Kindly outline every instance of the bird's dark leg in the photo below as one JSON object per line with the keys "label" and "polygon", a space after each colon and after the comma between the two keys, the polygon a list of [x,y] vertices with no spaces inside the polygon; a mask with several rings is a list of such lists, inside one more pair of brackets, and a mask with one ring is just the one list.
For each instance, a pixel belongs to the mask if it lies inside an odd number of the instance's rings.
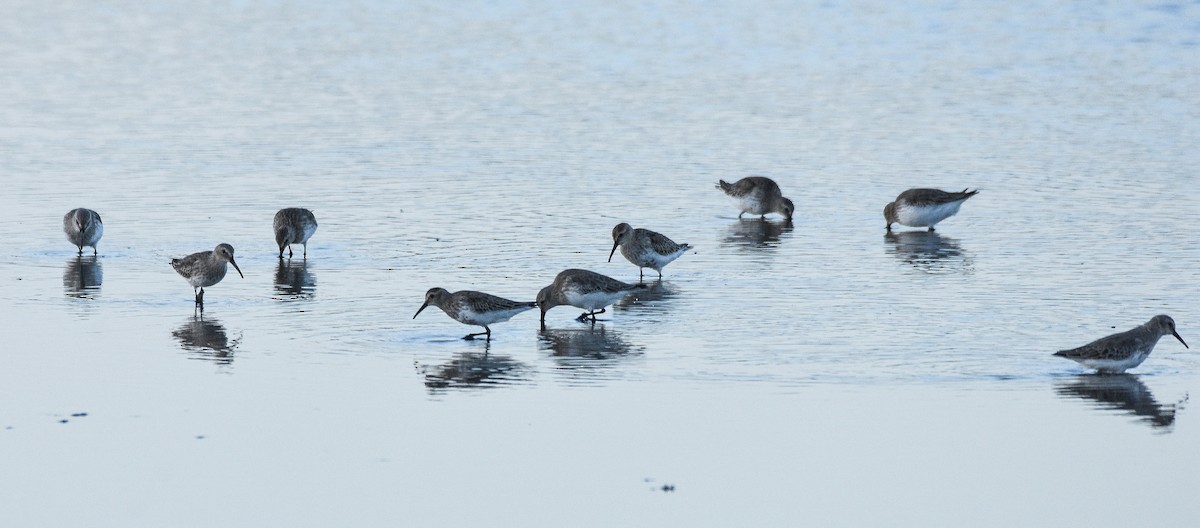
{"label": "bird's dark leg", "polygon": [[96,255],[98,254],[98,250],[95,245],[94,247],[93,245],[93,254]]}
{"label": "bird's dark leg", "polygon": [[891,232],[892,230],[891,225],[890,223],[885,226],[886,231]]}
{"label": "bird's dark leg", "polygon": [[82,255],[82,250],[83,246],[81,245],[79,246],[78,247],[78,255]]}
{"label": "bird's dark leg", "polygon": [[490,329],[486,326],[484,326],[485,332],[469,334],[463,337],[464,340],[474,340],[476,336],[482,335],[486,335],[488,341],[490,341]]}
{"label": "bird's dark leg", "polygon": [[742,219],[743,215],[744,215],[745,211],[743,211],[739,213],[738,219]]}
{"label": "bird's dark leg", "polygon": [[643,279],[644,277],[644,272],[643,268],[639,267],[639,280]]}
{"label": "bird's dark leg", "polygon": [[303,246],[303,257],[306,261],[307,251],[307,247],[306,242]]}
{"label": "bird's dark leg", "polygon": [[289,258],[293,257],[293,252],[291,244],[289,242],[288,247]]}
{"label": "bird's dark leg", "polygon": [[202,307],[204,303],[203,299],[204,297],[204,292],[203,288],[199,288],[198,292],[196,296],[195,302]]}

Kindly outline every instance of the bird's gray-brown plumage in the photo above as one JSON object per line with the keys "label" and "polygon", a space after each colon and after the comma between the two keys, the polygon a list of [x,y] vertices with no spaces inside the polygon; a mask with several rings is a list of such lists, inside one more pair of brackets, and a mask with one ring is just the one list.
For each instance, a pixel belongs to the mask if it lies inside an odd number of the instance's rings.
{"label": "bird's gray-brown plumage", "polygon": [[227,271],[227,263],[233,265],[238,272],[240,276],[244,277],[234,258],[234,249],[231,245],[223,243],[216,246],[214,250],[194,253],[182,258],[172,259],[169,264],[194,287],[196,305],[203,305],[204,288],[217,284],[223,279]]}
{"label": "bird's gray-brown plumage", "polygon": [[662,268],[682,255],[691,248],[689,244],[677,244],[669,238],[657,232],[641,228],[633,228],[629,223],[620,223],[613,228],[612,235],[614,243],[609,259],[610,263],[613,255],[619,246],[623,256],[630,262],[639,267],[639,278],[643,277],[643,268],[653,268],[662,278]]}
{"label": "bird's gray-brown plumage", "polygon": [[1146,323],[1133,329],[1101,338],[1080,347],[1056,352],[1055,356],[1071,359],[1083,365],[1105,373],[1118,373],[1137,366],[1149,356],[1159,339],[1166,335],[1172,335],[1188,349],[1188,346],[1176,331],[1175,324],[1172,318],[1166,315],[1157,315]]}
{"label": "bird's gray-brown plumage", "polygon": [[464,324],[482,326],[485,332],[466,335],[463,339],[473,339],[477,336],[485,334],[490,341],[490,330],[489,325],[506,321],[515,315],[538,306],[536,302],[519,302],[477,291],[463,290],[452,293],[440,287],[435,287],[427,291],[424,302],[414,315],[414,319],[426,308],[431,305],[436,306],[453,319]]}
{"label": "bird's gray-brown plumage", "polygon": [[740,210],[739,218],[747,212],[765,217],[768,213],[778,213],[790,221],[794,212],[794,204],[790,199],[783,197],[779,185],[769,178],[760,176],[750,176],[731,183],[721,180],[716,186],[732,199]]}
{"label": "bird's gray-brown plumage", "polygon": [[78,254],[82,255],[83,247],[93,247],[94,254],[98,254],[96,246],[103,233],[103,223],[99,213],[86,208],[76,208],[65,214],[63,220],[63,228],[67,238],[78,250]]}
{"label": "bird's gray-brown plumage", "polygon": [[288,248],[288,257],[294,256],[291,245],[298,243],[303,245],[303,257],[306,258],[308,240],[315,232],[317,228],[317,222],[314,215],[310,210],[302,208],[285,208],[278,211],[274,217],[273,226],[276,242],[279,248],[279,258],[282,258],[284,248]]}
{"label": "bird's gray-brown plumage", "polygon": [[568,269],[557,274],[552,284],[540,290],[537,296],[537,304],[541,312],[541,327],[545,329],[545,315],[549,309],[562,305],[571,305],[588,311],[577,317],[581,321],[590,317],[594,323],[597,314],[606,312],[604,308],[622,298],[633,290],[647,288],[645,284],[632,285],[595,272],[579,269]]}
{"label": "bird's gray-brown plumage", "polygon": [[937,189],[915,188],[904,191],[898,195],[894,201],[887,204],[884,210],[886,229],[890,231],[892,224],[897,223],[911,227],[928,227],[928,231],[934,231],[936,224],[957,213],[962,203],[979,192],[966,189],[960,192],[948,192]]}

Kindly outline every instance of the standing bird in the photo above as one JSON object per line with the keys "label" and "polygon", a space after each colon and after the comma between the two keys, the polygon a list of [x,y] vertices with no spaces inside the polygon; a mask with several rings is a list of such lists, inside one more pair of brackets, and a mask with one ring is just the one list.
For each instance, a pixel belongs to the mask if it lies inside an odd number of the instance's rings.
{"label": "standing bird", "polygon": [[291,245],[297,243],[302,244],[304,251],[303,257],[306,258],[307,241],[315,232],[318,226],[314,215],[310,210],[302,208],[285,208],[278,211],[274,216],[273,227],[277,244],[279,248],[279,258],[282,258],[285,246],[287,247],[289,258],[293,256]]}
{"label": "standing bird", "polygon": [[612,233],[614,244],[608,260],[610,263],[619,245],[622,254],[628,261],[639,267],[639,280],[643,277],[643,268],[648,267],[657,270],[660,280],[662,276],[661,269],[682,255],[691,248],[689,244],[677,244],[669,238],[657,232],[641,228],[634,229],[629,223],[620,223],[613,228]]}
{"label": "standing bird", "polygon": [[885,206],[884,215],[887,223],[886,228],[889,232],[893,223],[897,223],[911,227],[928,227],[928,231],[934,231],[936,224],[953,215],[957,214],[962,203],[979,192],[966,189],[960,192],[947,192],[936,189],[917,188],[907,190],[898,195],[895,200]]}
{"label": "standing bird", "polygon": [[644,284],[631,285],[601,274],[581,269],[567,269],[557,275],[552,284],[540,290],[537,296],[537,305],[541,311],[541,325],[544,330],[546,312],[551,308],[562,305],[569,305],[588,310],[576,319],[582,321],[590,317],[594,323],[596,314],[605,312],[605,307],[619,300],[635,289],[644,289],[648,287]]}
{"label": "standing bird", "polygon": [[1056,352],[1054,355],[1075,361],[1087,367],[1096,369],[1099,373],[1121,373],[1140,364],[1149,356],[1159,339],[1166,335],[1172,335],[1187,348],[1189,347],[1175,330],[1175,323],[1172,318],[1166,315],[1157,315],[1146,323],[1133,329],[1108,336],[1077,348]]}
{"label": "standing bird", "polygon": [[794,211],[794,205],[790,199],[783,197],[779,185],[768,177],[750,176],[737,181],[733,184],[720,180],[717,187],[727,194],[733,200],[740,211],[739,218],[745,213],[757,214],[764,218],[767,213],[777,213],[784,216],[791,222]]}
{"label": "standing bird", "polygon": [[537,306],[537,302],[519,302],[476,291],[464,290],[452,293],[440,287],[435,287],[427,291],[424,302],[414,315],[413,320],[427,307],[431,305],[436,306],[453,319],[464,324],[482,326],[485,332],[466,335],[462,339],[471,340],[480,335],[486,335],[489,342],[491,332],[488,325],[507,321],[514,316]]}
{"label": "standing bird", "polygon": [[199,291],[195,294],[195,301],[197,305],[203,306],[204,287],[212,286],[220,282],[226,274],[227,268],[226,263],[232,264],[238,272],[240,276],[244,277],[234,258],[234,249],[231,245],[223,243],[216,246],[213,251],[205,251],[194,253],[183,258],[170,260],[172,267],[192,285],[194,289]]}
{"label": "standing bird", "polygon": [[94,254],[98,254],[96,245],[102,236],[104,228],[100,215],[94,211],[86,208],[77,208],[68,212],[63,219],[63,228],[68,240],[78,248],[78,254],[82,255],[83,247],[88,246],[93,247]]}

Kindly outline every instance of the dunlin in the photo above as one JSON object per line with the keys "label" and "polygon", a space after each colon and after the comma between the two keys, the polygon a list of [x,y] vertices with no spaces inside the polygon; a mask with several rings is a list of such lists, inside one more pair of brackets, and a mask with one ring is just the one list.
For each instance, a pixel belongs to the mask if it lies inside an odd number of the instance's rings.
{"label": "dunlin", "polygon": [[196,304],[203,306],[204,287],[212,286],[220,282],[226,274],[227,268],[227,263],[232,264],[238,272],[240,276],[244,277],[234,258],[234,249],[231,245],[222,243],[216,246],[215,250],[198,252],[179,259],[172,259],[170,263],[175,270],[182,276],[197,290],[195,297]]}
{"label": "dunlin", "polygon": [[928,227],[928,231],[934,231],[936,224],[951,216],[957,214],[962,203],[979,192],[966,189],[960,192],[948,192],[936,189],[917,188],[907,190],[898,195],[894,201],[885,206],[884,215],[887,223],[886,229],[890,231],[893,222],[910,227]]}
{"label": "dunlin", "polygon": [[581,321],[590,317],[594,323],[596,314],[605,312],[605,307],[619,300],[634,290],[647,288],[645,284],[632,285],[595,272],[579,269],[567,269],[557,275],[552,284],[540,290],[537,296],[537,305],[541,311],[541,327],[545,329],[545,315],[549,309],[562,305],[571,305],[588,311],[576,318]]}
{"label": "dunlin", "polygon": [[77,208],[67,212],[63,219],[63,228],[68,240],[78,248],[78,254],[82,255],[83,247],[88,246],[93,247],[93,253],[97,253],[96,245],[102,236],[104,228],[100,215],[92,210],[84,208]]}
{"label": "dunlin", "polygon": [[442,288],[436,287],[427,291],[424,302],[415,314],[413,318],[430,305],[436,306],[453,319],[464,324],[482,326],[486,332],[470,334],[462,338],[470,340],[480,335],[486,335],[490,341],[490,329],[488,325],[506,321],[515,315],[536,307],[538,303],[530,302],[519,302],[476,291],[465,290],[452,293]]}
{"label": "dunlin", "polygon": [[782,196],[781,190],[777,183],[768,178],[759,176],[750,176],[731,184],[721,179],[716,187],[723,191],[733,200],[740,211],[739,218],[746,212],[764,217],[770,213],[777,213],[784,216],[790,221],[794,212],[794,206],[791,200]]}
{"label": "dunlin", "polygon": [[1139,365],[1149,356],[1159,339],[1166,335],[1172,335],[1188,349],[1188,346],[1176,331],[1173,319],[1166,315],[1157,315],[1146,323],[1133,329],[1102,338],[1080,347],[1057,352],[1053,355],[1072,360],[1103,373],[1120,373]]}
{"label": "dunlin", "polygon": [[310,210],[302,208],[285,208],[278,211],[274,217],[273,226],[276,242],[279,247],[279,258],[282,258],[284,247],[288,249],[289,258],[293,256],[291,245],[296,243],[303,244],[303,255],[306,259],[306,246],[309,239],[315,232],[318,226],[314,215]]}
{"label": "dunlin", "polygon": [[682,255],[691,248],[688,243],[678,244],[669,238],[657,232],[641,228],[634,229],[629,223],[620,223],[613,228],[612,233],[614,244],[609,259],[609,263],[619,246],[622,254],[628,261],[639,267],[639,278],[643,277],[643,269],[648,267],[658,272],[659,278],[662,277],[662,268]]}

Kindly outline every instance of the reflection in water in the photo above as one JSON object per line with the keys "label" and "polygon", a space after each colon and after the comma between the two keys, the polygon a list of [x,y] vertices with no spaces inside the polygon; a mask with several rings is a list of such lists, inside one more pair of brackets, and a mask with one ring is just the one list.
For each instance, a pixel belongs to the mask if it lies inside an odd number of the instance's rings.
{"label": "reflection in water", "polygon": [[642,353],[643,347],[633,347],[616,332],[607,330],[604,324],[597,324],[584,329],[543,330],[539,334],[539,347],[550,352],[558,365],[557,369],[574,377],[596,377],[598,371],[616,366],[619,362]]}
{"label": "reflection in water", "polygon": [[775,221],[759,218],[742,218],[728,228],[727,236],[722,240],[724,244],[734,245],[749,249],[759,248],[774,247],[779,244],[783,235],[792,233],[793,227],[792,222],[787,220]]}
{"label": "reflection in water", "polygon": [[676,289],[669,287],[660,280],[647,283],[647,289],[639,289],[619,300],[615,306],[625,310],[633,310],[649,316],[646,320],[651,323],[656,321],[651,314],[662,314],[668,310],[672,300],[678,293]]}
{"label": "reflection in water", "polygon": [[491,388],[511,385],[527,381],[529,377],[529,367],[507,356],[491,354],[486,350],[482,353],[469,352],[457,354],[452,360],[447,363],[430,367],[418,366],[419,371],[425,376],[425,384],[433,393],[451,389]]}
{"label": "reflection in water", "polygon": [[937,232],[923,231],[898,231],[885,233],[885,240],[894,247],[889,247],[887,251],[917,269],[930,273],[940,273],[971,269],[971,260],[968,253],[963,251],[957,239],[942,236]]}
{"label": "reflection in water", "polygon": [[75,256],[67,261],[63,273],[63,285],[65,292],[68,296],[83,298],[90,298],[98,294],[102,283],[103,275],[102,266],[95,255]]}
{"label": "reflection in water", "polygon": [[315,277],[308,269],[307,261],[303,259],[295,260],[289,259],[285,260],[280,258],[275,274],[275,292],[279,295],[286,296],[287,299],[310,299],[315,293]]}
{"label": "reflection in water", "polygon": [[1055,390],[1061,397],[1094,400],[1096,408],[1115,411],[1140,417],[1141,420],[1156,428],[1168,428],[1174,424],[1177,407],[1177,403],[1164,405],[1157,402],[1149,389],[1134,374],[1085,374],[1077,376],[1070,382],[1059,384]]}
{"label": "reflection in water", "polygon": [[205,320],[201,314],[193,317],[171,334],[179,340],[181,347],[190,352],[190,358],[211,360],[219,364],[226,365],[232,363],[234,351],[240,343],[241,338],[229,340],[225,327],[216,320]]}

